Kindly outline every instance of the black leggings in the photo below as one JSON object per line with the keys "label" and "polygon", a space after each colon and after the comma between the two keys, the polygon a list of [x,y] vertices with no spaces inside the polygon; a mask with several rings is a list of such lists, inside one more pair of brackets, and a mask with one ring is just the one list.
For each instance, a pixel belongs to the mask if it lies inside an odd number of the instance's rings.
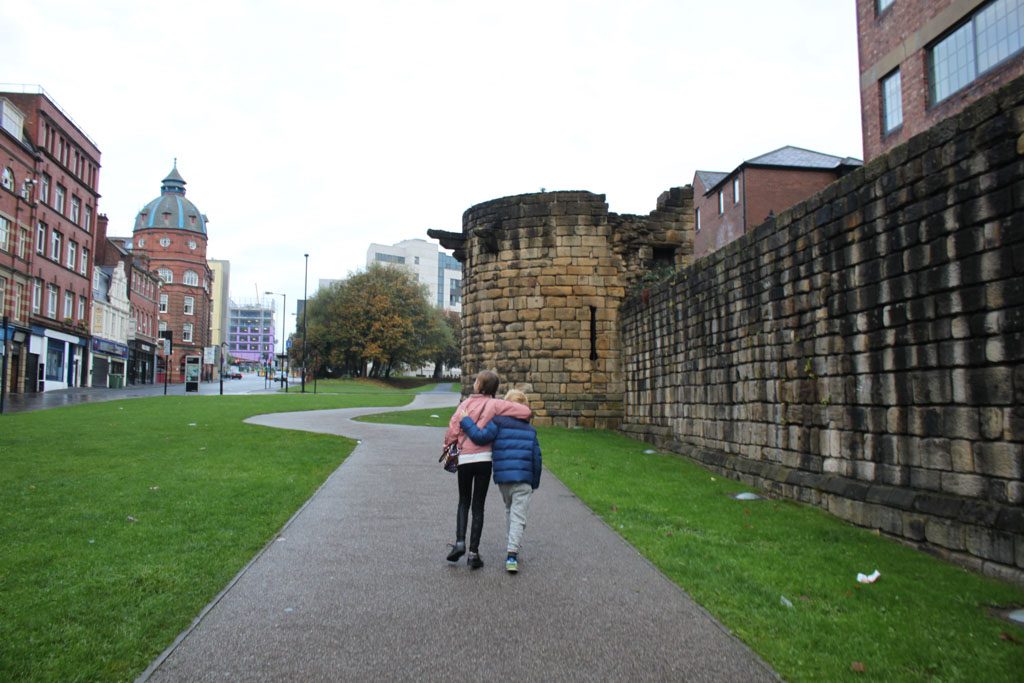
{"label": "black leggings", "polygon": [[459,492],[459,500],[457,512],[457,520],[456,541],[465,541],[467,524],[470,508],[472,508],[473,517],[469,547],[470,552],[477,552],[483,527],[485,502],[491,475],[492,463],[488,461],[463,465],[459,465],[457,473]]}

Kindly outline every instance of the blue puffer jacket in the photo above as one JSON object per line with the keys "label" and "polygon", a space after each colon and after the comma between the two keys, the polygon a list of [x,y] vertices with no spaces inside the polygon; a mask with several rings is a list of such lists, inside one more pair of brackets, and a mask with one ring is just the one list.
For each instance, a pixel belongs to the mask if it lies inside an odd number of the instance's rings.
{"label": "blue puffer jacket", "polygon": [[529,482],[534,489],[538,488],[542,469],[541,452],[535,429],[529,422],[504,415],[497,415],[484,427],[479,429],[470,417],[464,417],[461,421],[461,427],[474,443],[481,444],[492,443],[493,480],[496,484],[524,482]]}

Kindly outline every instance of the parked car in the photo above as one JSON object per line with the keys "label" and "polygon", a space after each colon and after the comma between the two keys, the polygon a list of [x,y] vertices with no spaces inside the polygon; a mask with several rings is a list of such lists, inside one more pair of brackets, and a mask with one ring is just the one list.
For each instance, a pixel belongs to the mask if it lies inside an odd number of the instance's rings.
{"label": "parked car", "polygon": [[242,379],[243,375],[238,366],[231,366],[228,370],[225,375],[227,379]]}

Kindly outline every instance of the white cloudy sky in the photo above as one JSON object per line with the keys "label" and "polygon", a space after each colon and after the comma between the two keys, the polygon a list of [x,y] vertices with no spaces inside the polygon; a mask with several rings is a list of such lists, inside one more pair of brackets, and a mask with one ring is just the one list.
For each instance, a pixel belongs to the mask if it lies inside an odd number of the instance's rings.
{"label": "white cloudy sky", "polygon": [[100,211],[110,216],[110,234],[128,234],[138,209],[155,196],[175,157],[191,198],[209,218],[209,257],[231,261],[231,295],[248,300],[267,290],[288,293],[290,311],[303,291],[303,254],[308,251],[310,294],[319,278],[334,278],[364,267],[367,245],[425,236],[428,227],[460,231],[462,211],[482,200],[545,189],[585,189],[606,195],[612,212],[646,214],[664,189],[691,183],[695,169],[727,171],[753,156],[790,144],[842,156],[862,157],[854,0],[516,0],[350,0],[273,2],[258,0],[96,0],[37,0],[0,3],[1,82],[40,84],[102,149]]}

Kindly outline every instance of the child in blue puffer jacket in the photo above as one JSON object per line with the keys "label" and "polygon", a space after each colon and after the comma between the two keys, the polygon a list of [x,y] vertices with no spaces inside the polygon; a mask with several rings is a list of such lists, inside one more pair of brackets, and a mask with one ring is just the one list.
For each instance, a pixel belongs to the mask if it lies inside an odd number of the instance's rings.
{"label": "child in blue puffer jacket", "polygon": [[[510,573],[518,572],[518,556],[521,546],[531,494],[539,485],[542,466],[540,448],[535,428],[527,421],[504,415],[496,415],[484,428],[479,428],[470,417],[463,417],[460,423],[462,430],[474,443],[481,444],[492,443],[493,480],[499,487],[506,509],[507,535],[507,549],[506,570]],[[528,405],[526,395],[521,391],[513,389],[506,394],[505,400]]]}

